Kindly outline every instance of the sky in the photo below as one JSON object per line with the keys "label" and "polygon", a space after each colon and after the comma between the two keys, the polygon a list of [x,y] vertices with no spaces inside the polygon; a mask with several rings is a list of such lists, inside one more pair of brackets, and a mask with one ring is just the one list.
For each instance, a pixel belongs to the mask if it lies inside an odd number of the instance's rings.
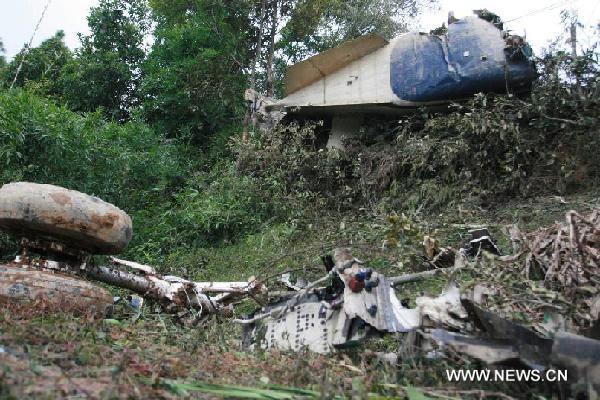
{"label": "sky", "polygon": [[[526,34],[528,40],[536,52],[547,46],[549,41],[562,33],[563,29],[560,22],[560,10],[565,9],[573,9],[577,11],[581,21],[585,26],[578,34],[581,45],[589,44],[600,33],[592,27],[596,27],[600,21],[600,0],[465,0],[439,0],[436,9],[426,11],[424,15],[413,22],[413,29],[427,31],[439,26],[447,19],[448,11],[453,10],[456,17],[470,15],[473,9],[487,8],[499,15],[506,21],[519,18],[514,21],[506,23],[504,27],[520,35]],[[48,0],[0,0],[0,37],[4,43],[8,59],[12,58],[30,39],[36,24]],[[89,33],[86,17],[91,7],[97,5],[98,0],[50,0],[50,5],[33,41],[33,47],[62,28],[65,32],[65,42],[72,50],[79,45],[77,33]],[[532,15],[525,15],[534,12]]]}

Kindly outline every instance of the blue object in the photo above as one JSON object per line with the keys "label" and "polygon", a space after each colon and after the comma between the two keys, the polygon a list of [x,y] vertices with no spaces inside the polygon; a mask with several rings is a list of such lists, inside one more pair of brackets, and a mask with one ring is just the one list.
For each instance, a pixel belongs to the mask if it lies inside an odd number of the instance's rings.
{"label": "blue object", "polygon": [[375,280],[368,280],[365,284],[365,290],[368,292],[370,292],[373,288],[378,286],[379,284],[379,280],[377,279],[373,279]]}
{"label": "blue object", "polygon": [[360,282],[364,281],[365,280],[367,276],[367,272],[364,270],[360,270],[359,272],[355,274],[356,279]]}
{"label": "blue object", "polygon": [[449,25],[447,35],[439,36],[431,34],[411,33],[401,36],[394,44],[390,58],[390,83],[394,94],[403,100],[418,102],[431,102],[465,98],[479,92],[521,92],[530,90],[531,83],[536,78],[536,74],[529,47],[507,47],[501,30],[490,23],[477,17],[467,17]]}
{"label": "blue object", "polygon": [[371,305],[367,310],[367,311],[373,318],[376,315],[377,311],[377,306],[375,305]]}

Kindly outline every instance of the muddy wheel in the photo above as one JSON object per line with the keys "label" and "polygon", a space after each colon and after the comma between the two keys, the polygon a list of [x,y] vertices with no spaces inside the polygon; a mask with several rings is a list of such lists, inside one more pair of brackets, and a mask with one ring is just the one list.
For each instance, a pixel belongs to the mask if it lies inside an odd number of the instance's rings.
{"label": "muddy wheel", "polygon": [[112,296],[107,290],[82,279],[58,273],[48,272],[4,263],[0,268],[0,298],[11,301],[36,301],[57,310],[79,314],[85,314],[90,313],[100,317],[106,316],[112,309],[113,300]]}
{"label": "muddy wheel", "polygon": [[128,244],[132,235],[132,223],[130,217],[120,209],[95,197],[86,194],[52,185],[19,182],[4,185],[0,190],[0,228],[22,237],[55,241],[95,254],[119,254]]}

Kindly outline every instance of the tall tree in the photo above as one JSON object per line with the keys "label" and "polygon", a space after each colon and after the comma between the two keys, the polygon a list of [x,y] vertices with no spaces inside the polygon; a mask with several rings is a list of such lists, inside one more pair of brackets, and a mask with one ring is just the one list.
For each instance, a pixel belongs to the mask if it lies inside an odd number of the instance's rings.
{"label": "tall tree", "polygon": [[144,43],[150,24],[146,0],[100,0],[99,6],[92,8],[87,19],[91,34],[87,36],[80,35],[81,46],[74,61],[66,66],[62,81],[66,100],[71,108],[82,111],[92,111],[102,106],[107,116],[120,120],[127,119],[133,107],[139,103],[138,89],[141,79],[141,65],[145,58]]}
{"label": "tall tree", "polygon": [[407,30],[408,22],[418,14],[423,8],[436,3],[438,0],[300,0],[290,13],[288,20],[281,32],[282,36],[278,47],[283,51],[283,55],[293,62],[344,42],[373,32],[377,32],[389,38]]}
{"label": "tall tree", "polygon": [[58,83],[61,73],[63,67],[72,60],[72,54],[64,42],[64,32],[60,30],[53,36],[45,40],[37,47],[29,49],[25,46],[4,69],[3,79],[8,86],[14,79],[20,64],[21,68],[15,81],[15,86],[25,86],[26,84],[42,94],[53,96],[60,96],[61,92],[61,88]]}
{"label": "tall tree", "polygon": [[5,52],[7,50],[5,50],[3,42],[1,38],[0,39],[0,75],[1,73],[1,69],[6,65]]}
{"label": "tall tree", "polygon": [[204,144],[216,134],[238,123],[243,106],[242,97],[246,82],[244,73],[249,65],[248,60],[249,3],[238,0],[153,0],[150,4],[157,24],[154,32],[155,40],[150,54],[143,68],[145,76],[142,87],[144,97],[142,110],[148,121],[170,136],[189,139],[198,144]]}

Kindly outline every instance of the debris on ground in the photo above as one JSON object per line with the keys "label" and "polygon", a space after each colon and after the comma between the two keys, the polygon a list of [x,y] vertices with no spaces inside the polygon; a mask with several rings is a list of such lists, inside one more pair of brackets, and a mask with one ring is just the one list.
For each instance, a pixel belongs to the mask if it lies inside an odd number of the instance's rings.
{"label": "debris on ground", "polygon": [[[598,358],[600,345],[597,335],[600,304],[598,299],[600,239],[600,217],[597,209],[587,218],[573,211],[567,213],[566,222],[531,234],[521,234],[514,226],[510,229],[517,254],[502,257],[496,241],[486,228],[470,232],[472,239],[459,251],[454,253],[454,266],[389,279],[365,266],[351,255],[349,249],[336,249],[333,257],[334,265],[329,274],[291,297],[264,307],[248,319],[237,321],[246,324],[245,343],[248,348],[278,349],[298,351],[305,347],[322,354],[359,343],[371,335],[394,332],[418,332],[423,339],[422,350],[432,357],[444,357],[446,349],[491,365],[510,365],[541,372],[560,367],[566,369],[577,382],[584,384],[584,392],[591,397],[600,393],[600,378]],[[438,297],[420,296],[415,299],[416,308],[402,307],[391,287],[438,276],[442,272],[449,275],[468,270],[477,280],[463,290],[451,279]],[[528,325],[513,321],[501,315],[524,315]],[[516,292],[508,285],[512,281],[525,285],[526,291]],[[534,267],[543,272],[536,282],[532,273]],[[341,281],[344,287],[334,290],[333,281]],[[327,282],[330,286],[318,287],[316,282]],[[414,341],[414,337],[407,336],[405,340]],[[492,307],[500,301],[502,307]],[[496,310],[485,309],[487,304]]]}
{"label": "debris on ground", "polygon": [[[272,301],[265,302],[269,295],[266,285],[256,278],[243,282],[194,282],[174,276],[160,276],[153,267],[112,257],[109,266],[94,265],[90,260],[94,251],[114,252],[121,247],[106,245],[115,232],[103,225],[101,233],[88,234],[86,228],[71,221],[54,234],[47,222],[55,215],[66,215],[65,204],[76,202],[81,209],[68,211],[73,218],[85,218],[98,203],[111,215],[117,212],[120,221],[130,221],[128,216],[108,203],[88,199],[84,194],[48,185],[14,184],[0,190],[0,205],[19,199],[20,204],[31,204],[42,216],[19,212],[8,206],[9,212],[0,210],[0,227],[18,235],[21,249],[14,262],[0,266],[0,298],[4,301],[28,299],[43,304],[53,302],[66,311],[69,304],[79,306],[78,312],[92,311],[102,315],[109,314],[113,303],[123,302],[133,313],[133,322],[139,318],[146,299],[153,301],[185,323],[196,323],[211,315],[234,316],[233,305],[249,297],[262,306],[252,314],[233,321],[244,326],[243,344],[246,349],[308,350],[325,355],[347,347],[362,345],[368,337],[401,333],[396,352],[371,352],[373,357],[386,363],[396,364],[410,349],[435,360],[457,354],[494,366],[511,366],[540,372],[563,367],[569,374],[572,393],[585,393],[590,399],[600,394],[600,209],[587,216],[569,210],[564,222],[530,233],[522,233],[516,226],[508,227],[514,254],[502,255],[495,239],[485,227],[470,231],[471,238],[460,250],[442,248],[431,235],[423,238],[424,258],[431,269],[396,277],[387,277],[353,256],[349,248],[336,248],[332,255],[321,256],[327,274],[309,283],[305,277],[297,277],[293,284],[290,272],[279,274],[279,281],[288,291],[270,293]],[[400,302],[395,292],[405,284],[446,275],[447,283],[439,296],[416,296],[413,309]],[[114,298],[107,290],[92,284],[86,278],[137,293]],[[117,241],[130,240],[120,229],[124,223],[118,222]],[[48,195],[44,201],[35,196],[37,190]]]}
{"label": "debris on ground", "polygon": [[600,210],[596,210],[586,217],[574,211],[569,211],[566,216],[566,221],[529,234],[522,234],[516,227],[512,231],[512,241],[521,246],[521,251],[526,257],[524,272],[528,279],[533,279],[536,274],[541,274],[547,287],[563,294],[568,301],[581,305],[576,317],[581,323],[585,320],[591,323],[597,320],[600,308]]}
{"label": "debris on ground", "polygon": [[[330,353],[334,348],[355,345],[372,333],[377,332],[407,332],[419,326],[420,322],[417,311],[404,308],[396,296],[390,283],[384,275],[363,267],[363,263],[353,257],[348,249],[337,249],[333,257],[334,265],[325,277],[307,286],[292,297],[266,306],[247,319],[236,320],[246,326],[245,333],[245,341],[247,348],[293,350],[297,351],[305,347],[319,353]],[[330,286],[316,287],[319,282],[328,282]]]}
{"label": "debris on ground", "polygon": [[[110,256],[111,266],[93,265],[90,261],[93,254],[111,254],[121,252],[128,244],[132,235],[131,218],[124,212],[111,204],[79,192],[62,188],[57,186],[20,182],[5,185],[0,188],[0,228],[19,237],[20,252],[12,263],[0,266],[0,297],[60,303],[63,309],[92,308],[101,310],[100,315],[108,314],[113,297],[104,289],[89,282],[85,278],[130,290],[161,305],[165,311],[178,315],[182,321],[193,322],[211,314],[232,315],[232,303],[248,295],[258,295],[265,289],[254,277],[247,282],[194,282],[177,277],[158,275],[153,267]],[[123,267],[134,270],[127,272]]]}

